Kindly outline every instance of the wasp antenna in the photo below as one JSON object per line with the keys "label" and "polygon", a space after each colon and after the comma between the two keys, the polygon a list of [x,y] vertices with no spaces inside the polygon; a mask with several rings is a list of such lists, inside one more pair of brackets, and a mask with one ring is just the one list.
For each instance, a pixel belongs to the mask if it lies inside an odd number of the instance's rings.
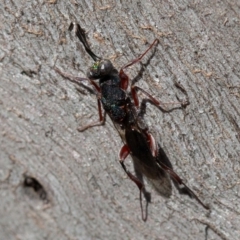
{"label": "wasp antenna", "polygon": [[88,54],[92,57],[94,61],[101,60],[101,58],[97,56],[97,55],[92,52],[92,50],[91,50],[86,38],[86,34],[84,29],[78,24],[74,22],[71,22],[71,23],[68,29],[70,31],[74,30],[74,31],[76,35],[84,46],[85,49]]}
{"label": "wasp antenna", "polygon": [[68,30],[68,31],[72,31],[74,26],[74,24],[75,23],[71,22],[69,27]]}

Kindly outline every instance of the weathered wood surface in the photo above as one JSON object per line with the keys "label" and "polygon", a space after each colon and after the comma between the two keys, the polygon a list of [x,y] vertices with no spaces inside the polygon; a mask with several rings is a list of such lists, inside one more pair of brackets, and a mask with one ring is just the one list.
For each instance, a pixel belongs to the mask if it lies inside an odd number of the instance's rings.
{"label": "weathered wood surface", "polygon": [[[1,26],[0,39],[0,178],[1,183],[0,226],[1,239],[173,239],[240,239],[240,203],[239,199],[240,169],[240,115],[239,111],[240,101],[240,1],[160,1],[156,0],[126,1],[14,1],[3,1],[0,5]],[[172,198],[166,201],[152,190],[152,203],[149,208],[149,220],[145,223],[141,221],[138,190],[133,183],[129,181],[118,163],[118,152],[121,146],[121,141],[109,119],[104,127],[98,127],[79,134],[76,127],[97,119],[96,97],[83,90],[81,94],[72,83],[67,82],[53,71],[54,63],[61,69],[83,77],[92,62],[76,38],[67,32],[68,25],[73,20],[79,22],[88,32],[88,37],[92,47],[97,54],[111,58],[119,68],[145,50],[147,45],[157,37],[160,41],[154,53],[145,57],[143,63],[149,62],[137,84],[145,88],[157,98],[167,102],[176,100],[176,94],[184,98],[174,86],[174,81],[180,81],[187,90],[191,103],[185,111],[177,110],[169,114],[164,114],[152,106],[147,109],[146,120],[153,131],[159,134],[161,144],[171,160],[176,171],[205,203],[209,203],[212,209],[210,214],[194,201],[174,191]],[[22,184],[24,173],[33,176],[41,182],[47,191],[49,202],[44,201],[23,189]],[[132,78],[137,75],[141,67],[140,63],[127,71]],[[129,158],[127,166],[132,166]]]}

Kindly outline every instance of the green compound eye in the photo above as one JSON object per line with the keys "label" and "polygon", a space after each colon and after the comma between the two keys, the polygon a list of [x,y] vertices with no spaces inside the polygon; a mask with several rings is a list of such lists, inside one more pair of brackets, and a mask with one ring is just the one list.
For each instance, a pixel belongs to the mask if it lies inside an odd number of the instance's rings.
{"label": "green compound eye", "polygon": [[94,70],[97,70],[99,66],[99,62],[95,62],[92,67]]}

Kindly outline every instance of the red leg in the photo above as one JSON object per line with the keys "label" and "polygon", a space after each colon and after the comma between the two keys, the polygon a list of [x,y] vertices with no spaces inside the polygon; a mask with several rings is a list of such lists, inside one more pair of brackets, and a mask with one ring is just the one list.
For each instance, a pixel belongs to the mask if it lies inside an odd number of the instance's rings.
{"label": "red leg", "polygon": [[[121,149],[119,153],[119,160],[122,167],[128,176],[138,187],[140,192],[139,191],[140,206],[141,210],[142,220],[145,221],[147,220],[147,211],[148,203],[150,202],[150,198],[149,194],[145,189],[143,182],[140,180],[130,172],[129,172],[124,164],[124,161],[129,154],[130,154],[130,150],[128,146],[125,144]],[[146,207],[145,214],[144,214],[142,202],[142,193],[143,191],[146,201]]]}
{"label": "red leg", "polygon": [[187,192],[189,196],[196,199],[205,209],[209,209],[209,206],[205,205],[196,195],[182,180],[173,170],[164,164],[158,161],[159,165],[170,175],[171,179],[177,183],[177,184],[182,185],[185,187],[185,191]]}
{"label": "red leg", "polygon": [[95,122],[89,124],[82,127],[79,127],[78,130],[80,132],[82,132],[90,128],[98,126],[101,126],[105,124],[106,117],[106,113],[105,111],[103,116],[102,111],[100,99],[96,100],[98,101],[98,106],[99,120]]}
{"label": "red leg", "polygon": [[129,78],[125,73],[121,67],[119,74],[120,80],[121,78],[120,88],[124,90],[127,90],[129,83]]}
{"label": "red leg", "polygon": [[128,146],[126,145],[124,145],[121,149],[119,153],[119,159],[121,160],[119,160],[122,167],[128,176],[138,187],[140,191],[142,191],[144,187],[143,183],[136,177],[130,172],[127,169],[124,163],[124,161],[129,154],[130,154],[130,150]]}
{"label": "red leg", "polygon": [[[132,86],[131,88],[131,92],[134,102],[135,105],[138,109],[139,107],[139,101],[137,93],[137,91],[140,91],[147,96],[147,100],[148,100],[153,104],[158,107],[164,112],[169,112],[175,109],[184,107],[190,104],[189,103],[188,97],[185,101],[181,102],[172,102],[166,103],[160,102],[160,101],[156,99],[143,89],[137,86]],[[168,108],[167,109],[166,104],[180,104],[180,106],[172,107],[174,108]],[[183,92],[186,93],[186,92],[187,91]]]}
{"label": "red leg", "polygon": [[155,139],[154,138],[150,133],[146,132],[147,138],[148,143],[153,157],[156,157],[158,152],[158,150]]}
{"label": "red leg", "polygon": [[98,98],[97,100],[98,106],[98,108],[99,120],[93,123],[87,125],[83,127],[78,128],[78,131],[82,132],[89,128],[93,127],[98,126],[104,125],[106,117],[106,114],[103,115],[101,105],[100,99],[100,95],[101,93],[100,88],[93,80],[86,78],[84,78],[76,77],[67,73],[63,72],[59,69],[55,67],[54,70],[65,78],[66,78],[72,82],[77,84],[79,85],[83,82],[81,81],[86,81],[90,82],[90,84],[94,86],[95,92]]}
{"label": "red leg", "polygon": [[160,40],[156,39],[154,41],[148,48],[145,52],[138,57],[127,64],[123,67],[120,69],[125,69],[140,61],[141,61],[141,60],[153,46],[157,43],[158,43],[158,41]]}
{"label": "red leg", "polygon": [[78,84],[78,85],[82,83],[82,81],[86,81],[90,82],[90,84],[94,86],[94,90],[95,89],[97,93],[98,93],[102,92],[100,90],[100,88],[94,81],[87,78],[84,78],[76,77],[70,74],[63,72],[59,69],[56,67],[54,67],[54,70],[58,73],[65,78],[66,78],[72,82]]}
{"label": "red leg", "polygon": [[127,75],[125,74],[124,69],[125,69],[140,61],[141,61],[141,60],[147,53],[158,41],[158,39],[155,39],[154,41],[148,48],[145,52],[138,57],[127,64],[120,69],[119,76],[121,80],[121,82],[120,86],[123,90],[127,90],[129,83],[129,79]]}
{"label": "red leg", "polygon": [[122,161],[123,162],[127,157],[130,153],[130,150],[128,146],[127,145],[126,143],[121,149],[119,153],[119,157],[120,161]]}

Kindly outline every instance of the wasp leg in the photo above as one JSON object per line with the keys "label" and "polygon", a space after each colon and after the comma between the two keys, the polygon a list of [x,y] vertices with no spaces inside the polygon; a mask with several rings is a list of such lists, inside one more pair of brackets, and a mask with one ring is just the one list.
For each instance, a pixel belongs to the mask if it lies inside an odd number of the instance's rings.
{"label": "wasp leg", "polygon": [[[148,203],[150,202],[151,196],[145,189],[143,182],[143,178],[141,173],[134,167],[136,173],[138,177],[134,176],[131,172],[128,171],[124,163],[124,161],[129,154],[130,154],[130,150],[128,146],[125,144],[121,149],[119,153],[119,161],[121,165],[125,172],[128,176],[138,187],[140,192],[139,191],[140,206],[141,210],[142,220],[145,221],[147,220],[147,211]],[[142,203],[142,193],[143,193],[146,200],[146,207],[145,216],[144,213]],[[138,178],[139,176],[140,178],[140,179]]]}
{"label": "wasp leg", "polygon": [[157,39],[155,39],[153,43],[149,46],[145,52],[138,57],[127,64],[120,69],[119,76],[121,80],[121,82],[120,86],[123,90],[127,90],[129,83],[129,77],[125,74],[124,69],[125,69],[135,64],[136,63],[141,61],[141,60],[153,46],[157,43],[158,43],[159,40]]}
{"label": "wasp leg", "polygon": [[130,150],[128,146],[126,145],[124,145],[121,149],[119,153],[119,159],[120,159],[119,161],[124,170],[128,176],[138,187],[140,191],[144,188],[144,186],[142,182],[130,172],[127,169],[124,163],[124,161],[129,154],[130,154]]}
{"label": "wasp leg", "polygon": [[153,157],[156,157],[158,153],[158,150],[155,138],[152,136],[153,135],[147,132],[144,133],[147,135],[147,141],[149,145],[149,147],[151,151]]}
{"label": "wasp leg", "polygon": [[70,81],[79,85],[82,86],[82,82],[84,81],[88,81],[90,84],[94,86],[95,93],[96,95],[100,93],[101,91],[100,92],[100,88],[93,80],[86,78],[76,77],[70,74],[66,73],[62,71],[56,67],[54,67],[54,70],[63,77]]}
{"label": "wasp leg", "polygon": [[[196,199],[204,208],[208,210],[210,209],[209,206],[205,205],[196,195],[183,181],[173,170],[164,164],[160,162],[158,162],[161,167],[167,172],[173,181],[180,194],[184,194],[188,195],[192,198]],[[182,184],[183,188],[180,187]]]}
{"label": "wasp leg", "polygon": [[93,81],[91,79],[85,78],[76,77],[70,74],[63,72],[59,69],[55,67],[54,70],[62,76],[68,80],[81,86],[83,81],[87,81],[93,86],[98,99],[97,98],[98,108],[99,120],[95,122],[89,124],[83,127],[78,128],[78,131],[82,132],[92,127],[99,126],[101,126],[105,124],[106,116],[106,114],[105,111],[103,115],[101,106],[100,97],[101,91],[99,86]]}
{"label": "wasp leg", "polygon": [[[144,99],[145,101],[142,101],[140,108],[140,109],[145,108],[146,102],[147,101],[149,101],[154,105],[158,107],[163,112],[170,112],[174,110],[175,109],[177,109],[185,107],[190,104],[189,103],[188,95],[187,98],[185,101],[172,102],[164,103],[156,99],[151,95],[143,89],[137,86],[132,86],[131,89],[131,93],[136,107],[139,108],[139,101],[137,93],[137,91],[140,91],[147,96],[147,99]],[[169,108],[165,105],[169,104],[176,105],[176,106]],[[187,94],[184,88],[184,93],[187,95]]]}
{"label": "wasp leg", "polygon": [[105,110],[103,115],[102,112],[101,103],[99,99],[98,100],[98,106],[99,120],[95,122],[88,124],[82,127],[79,127],[77,130],[80,132],[82,132],[90,128],[98,126],[103,126],[105,124],[106,118],[106,114]]}
{"label": "wasp leg", "polygon": [[157,40],[156,38],[151,45],[145,50],[145,52],[138,57],[127,64],[123,67],[120,69],[125,69],[140,61],[141,61],[141,60],[147,53],[155,44],[159,42],[158,38]]}
{"label": "wasp leg", "polygon": [[[145,217],[143,213],[143,212],[142,208],[143,210],[141,195],[141,191],[140,194],[140,207],[142,211],[142,219],[143,221],[147,221],[148,213],[148,204],[151,203],[151,193],[149,192],[144,188],[143,187],[142,192],[146,201],[145,208]],[[133,161],[135,173],[137,178],[142,182],[143,182],[143,175],[139,169],[138,168],[137,164],[135,164],[135,161]]]}

